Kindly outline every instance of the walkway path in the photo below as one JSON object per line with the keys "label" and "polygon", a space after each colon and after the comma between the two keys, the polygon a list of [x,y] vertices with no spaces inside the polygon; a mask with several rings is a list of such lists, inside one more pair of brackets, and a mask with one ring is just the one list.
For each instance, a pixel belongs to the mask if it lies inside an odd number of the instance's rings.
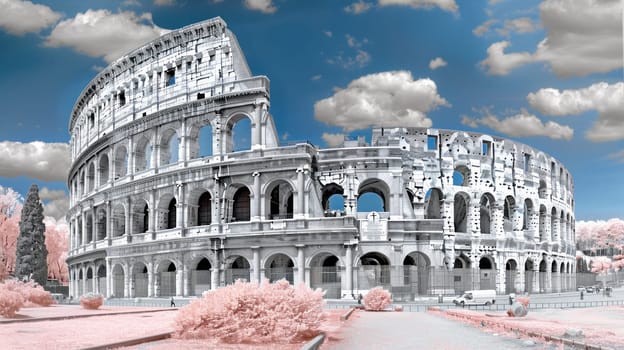
{"label": "walkway path", "polygon": [[[525,344],[525,340],[513,339],[484,332],[472,326],[446,319],[442,317],[422,312],[357,312],[352,315],[351,324],[341,332],[342,340],[337,344],[330,344],[322,349],[335,350],[368,349],[382,350],[387,349],[411,349],[466,350],[535,349]],[[544,349],[551,349],[550,344]],[[539,350],[544,347],[535,347]],[[557,349],[553,344],[552,349]]]}

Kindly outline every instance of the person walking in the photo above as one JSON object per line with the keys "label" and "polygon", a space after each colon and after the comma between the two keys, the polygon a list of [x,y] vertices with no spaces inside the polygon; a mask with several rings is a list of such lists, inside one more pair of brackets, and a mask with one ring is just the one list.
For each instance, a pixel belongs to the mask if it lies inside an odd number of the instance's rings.
{"label": "person walking", "polygon": [[176,306],[174,300],[174,299],[172,296],[170,306],[173,307],[175,307]]}

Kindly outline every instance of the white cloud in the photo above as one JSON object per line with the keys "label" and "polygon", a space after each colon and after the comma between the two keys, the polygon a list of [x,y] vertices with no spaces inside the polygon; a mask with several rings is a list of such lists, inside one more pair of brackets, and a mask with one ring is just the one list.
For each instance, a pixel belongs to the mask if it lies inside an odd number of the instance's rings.
{"label": "white cloud", "polygon": [[415,8],[422,8],[429,9],[434,7],[438,7],[444,10],[452,12],[457,12],[458,7],[455,0],[378,0],[378,4],[381,6],[399,5],[403,5],[408,6]]}
{"label": "white cloud", "polygon": [[272,3],[272,0],[245,0],[244,3],[246,8],[247,8],[251,10],[258,11],[266,14],[270,14],[275,12],[277,11],[277,7]]}
{"label": "white cloud", "polygon": [[27,33],[36,33],[50,26],[56,22],[61,18],[61,14],[53,11],[50,7],[43,5],[33,3],[29,1],[13,0],[0,0],[0,27],[12,34],[21,35]]}
{"label": "white cloud", "polygon": [[437,57],[429,62],[429,68],[433,70],[434,70],[441,67],[447,66],[447,62],[443,59],[441,57]]}
{"label": "white cloud", "polygon": [[[496,43],[488,48],[488,58],[481,64],[490,65],[495,68],[490,70],[491,74],[508,74],[511,69],[533,62],[544,62],[549,65],[556,74],[563,77],[576,76],[584,76],[595,73],[604,73],[623,68],[622,2],[618,0],[606,0],[602,1],[588,0],[565,1],[559,0],[545,0],[540,5],[540,18],[547,35],[538,45],[534,53],[527,52],[504,54],[501,49],[509,45],[507,41]],[[529,30],[526,24],[515,23],[516,29]],[[496,69],[497,64],[502,65],[505,69]]]}
{"label": "white cloud", "polygon": [[503,134],[513,137],[521,137],[542,136],[554,139],[559,139],[570,140],[573,135],[573,128],[550,121],[544,124],[539,118],[534,115],[530,114],[524,109],[519,113],[501,120],[496,116],[491,114],[486,108],[483,112],[484,116],[477,119],[463,116],[462,123],[473,128],[479,125],[483,125]]}
{"label": "white cloud", "polygon": [[326,61],[330,64],[336,64],[341,66],[346,69],[350,69],[356,67],[362,68],[363,67],[370,62],[370,54],[364,50],[358,49],[356,52],[355,56],[344,56],[341,54],[331,59],[329,59]]}
{"label": "white cloud", "polygon": [[608,155],[608,158],[616,160],[617,162],[624,163],[624,149]]}
{"label": "white cloud", "polygon": [[175,0],[154,0],[154,4],[158,6],[171,6],[175,4]]}
{"label": "white cloud", "polygon": [[39,195],[40,199],[44,202],[44,215],[47,216],[53,217],[56,219],[60,219],[66,216],[69,207],[69,200],[68,196],[65,191],[61,190],[51,190],[46,187],[44,187],[39,190]]}
{"label": "white cloud", "polygon": [[488,5],[495,5],[503,1],[504,0],[488,0]]}
{"label": "white cloud", "polygon": [[367,38],[362,39],[362,41],[358,41],[356,38],[349,34],[346,34],[345,36],[347,43],[348,46],[352,48],[359,48],[363,45],[369,42]]}
{"label": "white cloud", "polygon": [[56,47],[70,47],[79,52],[94,57],[103,57],[108,63],[140,46],[168,32],[168,30],[159,27],[154,24],[150,13],[145,13],[139,16],[132,12],[125,12],[113,13],[108,10],[88,10],[84,13],[79,13],[73,18],[59,22],[45,42],[45,46]]}
{"label": "white cloud", "polygon": [[605,82],[599,82],[586,88],[573,90],[560,90],[549,88],[541,89],[534,93],[530,93],[527,97],[529,104],[534,108],[545,115],[558,116],[574,115],[594,110],[599,112],[598,120],[586,134],[587,138],[593,141],[611,141],[624,139],[624,83],[609,84]]}
{"label": "white cloud", "polygon": [[124,0],[122,4],[122,6],[131,7],[131,6],[135,6],[139,7],[142,6],[140,2],[137,0]]}
{"label": "white cloud", "polygon": [[496,29],[498,33],[504,36],[508,36],[511,32],[522,33],[528,33],[533,32],[538,29],[536,25],[531,18],[527,17],[523,17],[510,20],[505,20],[503,28]]}
{"label": "white cloud", "polygon": [[320,75],[315,75],[311,77],[311,80],[316,81],[320,80],[322,77],[322,75],[318,74]]}
{"label": "white cloud", "polygon": [[473,34],[477,36],[481,36],[485,34],[489,31],[491,26],[498,22],[498,20],[494,19],[489,19],[477,27],[473,30]]}
{"label": "white cloud", "polygon": [[438,94],[435,82],[429,79],[414,80],[410,72],[406,71],[389,71],[363,76],[351,82],[346,88],[337,90],[333,96],[316,102],[314,106],[315,118],[327,124],[341,127],[346,131],[364,129],[374,125],[382,125],[390,127],[430,127],[432,123],[431,119],[427,118],[426,113],[439,106],[449,106],[448,102]]}
{"label": "white cloud", "polygon": [[38,141],[27,143],[4,141],[0,143],[0,176],[7,177],[18,177],[23,176],[42,181],[66,181],[69,169],[71,164],[68,144],[62,143],[46,143]]}
{"label": "white cloud", "polygon": [[341,133],[322,133],[322,138],[328,147],[336,147],[343,144],[344,140],[345,134]]}
{"label": "white cloud", "polygon": [[512,69],[526,64],[535,60],[535,58],[529,52],[511,53],[507,54],[503,50],[510,45],[509,41],[500,41],[502,42],[497,42],[489,46],[487,50],[488,56],[486,59],[480,62],[481,67],[488,69],[487,73],[497,75],[506,75],[510,73]]}
{"label": "white cloud", "polygon": [[327,30],[323,31],[323,32],[326,36],[331,38],[333,35],[333,33],[331,31]]}
{"label": "white cloud", "polygon": [[359,14],[367,12],[372,6],[372,4],[362,0],[357,2],[356,2],[349,5],[344,8],[345,12],[355,14]]}

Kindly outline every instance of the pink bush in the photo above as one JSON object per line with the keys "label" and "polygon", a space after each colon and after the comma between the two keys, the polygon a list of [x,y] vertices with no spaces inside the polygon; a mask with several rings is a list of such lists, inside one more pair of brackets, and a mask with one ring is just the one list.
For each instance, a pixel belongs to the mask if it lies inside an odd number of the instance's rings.
{"label": "pink bush", "polygon": [[17,293],[23,298],[22,306],[48,306],[55,303],[49,291],[45,291],[40,285],[33,281],[24,282],[13,279],[10,279],[2,282],[6,289]]}
{"label": "pink bush", "polygon": [[323,293],[320,289],[312,290],[303,284],[293,287],[284,279],[271,284],[265,280],[260,284],[238,281],[233,285],[207,293],[201,298],[193,301],[187,306],[179,310],[175,323],[175,336],[182,338],[215,338],[226,343],[287,343],[299,340],[310,339],[317,335],[325,314],[323,310]]}
{"label": "pink bush", "polygon": [[99,308],[103,303],[103,296],[100,294],[92,293],[88,293],[80,297],[80,304],[82,308],[86,309],[95,310]]}
{"label": "pink bush", "polygon": [[11,289],[4,283],[0,283],[0,314],[4,317],[14,317],[17,311],[22,307],[24,303],[24,299],[22,295],[18,292]]}
{"label": "pink bush", "polygon": [[363,303],[366,310],[373,311],[379,311],[383,310],[388,307],[391,303],[391,294],[387,291],[380,287],[375,287],[369,291],[363,299]]}

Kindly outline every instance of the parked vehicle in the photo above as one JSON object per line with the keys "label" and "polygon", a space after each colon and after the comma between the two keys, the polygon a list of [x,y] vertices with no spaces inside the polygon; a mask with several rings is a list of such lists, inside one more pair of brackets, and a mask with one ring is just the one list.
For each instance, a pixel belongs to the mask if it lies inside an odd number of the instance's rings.
{"label": "parked vehicle", "polygon": [[496,294],[496,290],[471,290],[465,292],[453,300],[453,304],[461,306],[470,305],[484,305],[488,306],[495,303]]}
{"label": "parked vehicle", "polygon": [[577,291],[581,292],[585,292],[586,291],[585,287],[581,286],[579,286],[578,288],[577,286]]}
{"label": "parked vehicle", "polygon": [[594,288],[593,286],[590,286],[586,287],[586,292],[588,293],[592,293],[594,292]]}

